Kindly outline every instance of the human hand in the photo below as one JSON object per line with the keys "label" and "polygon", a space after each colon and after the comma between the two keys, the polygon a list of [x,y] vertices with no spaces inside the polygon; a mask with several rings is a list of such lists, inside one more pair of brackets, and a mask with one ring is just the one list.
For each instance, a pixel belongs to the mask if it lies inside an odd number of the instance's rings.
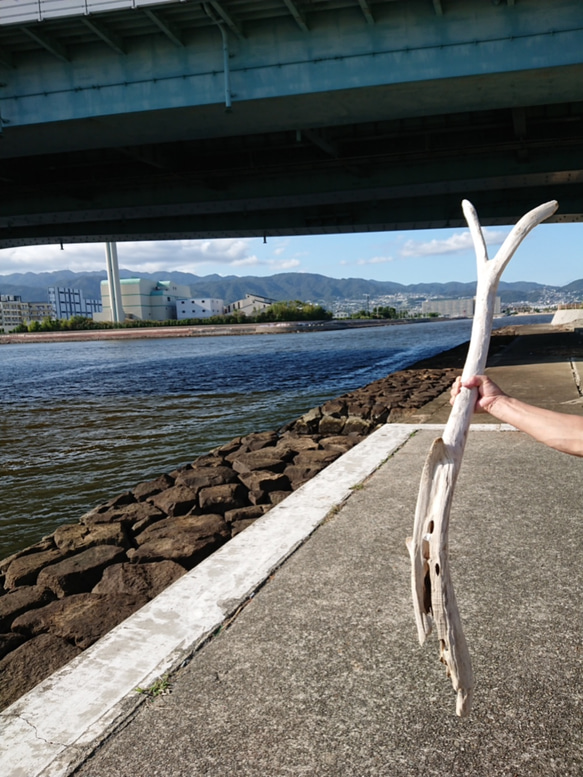
{"label": "human hand", "polygon": [[489,412],[492,406],[500,396],[508,396],[494,382],[484,375],[473,376],[467,380],[462,382],[461,376],[456,379],[451,389],[450,403],[453,405],[462,388],[466,388],[470,389],[475,388],[478,390],[474,412],[478,413]]}

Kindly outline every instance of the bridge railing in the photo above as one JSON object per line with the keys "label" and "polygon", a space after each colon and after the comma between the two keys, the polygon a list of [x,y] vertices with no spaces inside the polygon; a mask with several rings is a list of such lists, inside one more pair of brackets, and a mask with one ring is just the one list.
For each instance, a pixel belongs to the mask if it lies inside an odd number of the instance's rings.
{"label": "bridge railing", "polygon": [[0,25],[19,24],[61,17],[83,15],[112,11],[133,9],[150,5],[175,4],[184,0],[0,0]]}

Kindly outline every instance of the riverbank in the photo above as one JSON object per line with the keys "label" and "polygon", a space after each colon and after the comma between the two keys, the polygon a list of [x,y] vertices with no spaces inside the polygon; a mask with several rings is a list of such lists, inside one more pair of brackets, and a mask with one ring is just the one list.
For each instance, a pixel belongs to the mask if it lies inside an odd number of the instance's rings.
{"label": "riverbank", "polygon": [[221,336],[305,333],[321,331],[338,331],[369,327],[389,326],[444,321],[449,319],[417,318],[415,319],[357,320],[309,321],[301,322],[271,322],[256,324],[177,326],[159,327],[141,327],[118,329],[86,330],[55,332],[36,332],[0,334],[0,344],[18,344],[50,342],[72,342],[106,340],[129,340],[186,337],[212,337]]}
{"label": "riverbank", "polygon": [[[465,362],[467,342],[318,406],[279,430],[262,431],[238,437],[174,471],[164,473],[93,508],[75,523],[60,526],[50,535],[0,562],[0,705],[2,709],[91,644],[268,511],[383,424],[402,421],[447,390]],[[492,337],[490,354],[494,355],[515,338],[513,333]]]}
{"label": "riverbank", "polygon": [[[465,362],[467,342],[318,406],[279,430],[262,431],[234,439],[185,466],[142,483],[87,512],[78,522],[59,527],[54,533],[0,562],[0,704],[7,705],[91,644],[220,547],[381,426],[406,420],[446,392]],[[523,327],[511,327],[491,337],[490,360],[507,347]]]}

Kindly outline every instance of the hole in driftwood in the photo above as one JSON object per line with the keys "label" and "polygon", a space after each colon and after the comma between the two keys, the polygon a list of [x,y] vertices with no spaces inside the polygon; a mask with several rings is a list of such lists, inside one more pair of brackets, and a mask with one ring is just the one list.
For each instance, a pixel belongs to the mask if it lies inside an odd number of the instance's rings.
{"label": "hole in driftwood", "polygon": [[426,613],[432,612],[431,591],[431,584],[430,575],[427,573],[424,579],[423,599],[424,611]]}
{"label": "hole in driftwood", "polygon": [[435,564],[435,573],[438,577],[440,573],[440,569],[439,564]]}
{"label": "hole in driftwood", "polygon": [[432,534],[434,529],[434,521],[430,521],[427,528],[427,533]]}

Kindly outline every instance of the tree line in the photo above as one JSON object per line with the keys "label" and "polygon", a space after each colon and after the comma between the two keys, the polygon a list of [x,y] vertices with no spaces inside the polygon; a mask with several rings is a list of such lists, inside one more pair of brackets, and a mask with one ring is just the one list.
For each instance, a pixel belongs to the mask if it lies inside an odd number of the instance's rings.
{"label": "tree line", "polygon": [[124,322],[115,323],[111,322],[99,322],[87,317],[77,315],[65,320],[47,317],[40,321],[32,321],[28,323],[22,323],[12,331],[16,333],[32,332],[96,330],[125,328],[215,325],[233,325],[247,323],[282,322],[289,321],[313,321],[332,320],[333,314],[321,306],[295,300],[289,301],[275,302],[267,308],[252,315],[246,315],[239,311],[226,315],[218,315],[207,318],[196,318],[179,320],[173,319],[162,321],[128,320]]}

